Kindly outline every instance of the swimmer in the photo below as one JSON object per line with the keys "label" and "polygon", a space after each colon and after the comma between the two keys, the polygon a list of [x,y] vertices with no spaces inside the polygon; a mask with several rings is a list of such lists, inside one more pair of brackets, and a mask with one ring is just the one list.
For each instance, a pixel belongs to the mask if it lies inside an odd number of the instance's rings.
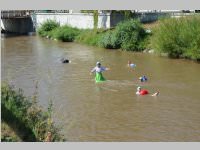
{"label": "swimmer", "polygon": [[[150,93],[146,90],[144,89],[141,89],[141,87],[138,87],[137,90],[136,95],[146,95]],[[152,96],[158,96],[159,94],[159,92],[157,92],[151,95]]]}
{"label": "swimmer", "polygon": [[138,79],[142,82],[143,82],[147,81],[147,77],[143,75],[143,76]]}
{"label": "swimmer", "polygon": [[61,61],[63,63],[70,63],[71,61],[65,58],[62,58]]}
{"label": "swimmer", "polygon": [[130,61],[129,60],[127,66],[132,68],[136,67],[136,64],[134,64]]}
{"label": "swimmer", "polygon": [[105,71],[110,70],[110,68],[102,67],[100,62],[97,62],[96,65],[97,66],[93,68],[90,73],[91,75],[94,71],[96,76],[95,77],[95,81],[98,82],[105,81],[106,80],[103,76],[102,72]]}

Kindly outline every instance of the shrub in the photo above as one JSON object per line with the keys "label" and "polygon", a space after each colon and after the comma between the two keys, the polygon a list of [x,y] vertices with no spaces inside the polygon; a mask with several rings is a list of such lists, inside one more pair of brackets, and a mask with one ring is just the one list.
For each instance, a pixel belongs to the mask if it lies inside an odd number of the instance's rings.
{"label": "shrub", "polygon": [[198,16],[192,16],[194,17],[189,17],[175,18],[165,19],[160,21],[160,25],[159,27],[154,29],[152,38],[151,43],[153,47],[158,53],[162,53],[162,52],[166,53],[171,57],[175,58],[182,57],[188,58],[196,60],[200,59],[200,17]]}
{"label": "shrub", "polygon": [[57,21],[52,20],[48,20],[41,25],[41,29],[44,31],[50,31],[60,26],[59,23],[55,22]]}
{"label": "shrub", "polygon": [[116,31],[116,35],[119,40],[121,44],[121,48],[124,50],[141,50],[141,48],[140,44],[144,39],[146,36],[145,30],[142,28],[141,24],[138,20],[134,20],[132,19],[127,21],[119,23],[116,28],[115,33]]}
{"label": "shrub", "polygon": [[119,23],[116,27],[114,31],[107,32],[107,33],[103,35],[99,42],[100,45],[105,48],[121,48],[124,50],[131,50],[135,51],[144,49],[144,40],[146,36],[145,30],[144,30],[139,22],[139,21],[131,19],[130,20],[124,21]]}
{"label": "shrub", "polygon": [[80,34],[80,30],[79,29],[70,27],[65,25],[65,26],[60,27],[55,30],[53,30],[53,33],[52,33],[55,38],[64,42],[70,42],[74,41],[75,37]]}
{"label": "shrub", "polygon": [[118,40],[116,34],[115,36],[115,32],[111,31],[109,31],[105,33],[100,39],[98,43],[99,46],[105,48],[115,49],[120,48],[120,41]]}
{"label": "shrub", "polygon": [[43,37],[48,35],[48,32],[53,30],[54,29],[59,27],[60,26],[59,23],[55,22],[57,21],[52,20],[48,20],[44,22],[39,28],[37,32],[39,33],[39,35],[43,36]]}

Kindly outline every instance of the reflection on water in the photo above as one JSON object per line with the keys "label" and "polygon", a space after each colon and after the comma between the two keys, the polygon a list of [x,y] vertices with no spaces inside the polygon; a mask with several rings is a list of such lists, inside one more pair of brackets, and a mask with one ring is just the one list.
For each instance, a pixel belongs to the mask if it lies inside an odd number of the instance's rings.
{"label": "reflection on water", "polygon": [[[200,74],[200,64],[191,61],[163,58],[148,54],[126,52],[111,50],[106,50],[73,43],[63,43],[40,38],[36,36],[14,36],[7,38],[1,37],[2,63],[2,80],[12,81],[17,87],[21,87],[24,91],[26,95],[33,95],[36,80],[39,84],[39,103],[45,107],[47,106],[50,99],[53,99],[54,109],[54,117],[56,122],[63,125],[63,131],[69,141],[200,141],[200,93],[199,95],[200,84],[199,80]],[[112,69],[103,73],[107,79],[105,83],[95,84],[94,78],[89,73],[96,63],[96,61],[101,61],[103,65]],[[144,96],[140,97],[135,95],[137,86],[143,87],[151,92],[160,91],[159,97]],[[138,79],[140,75],[146,75],[149,79],[147,83],[140,83]],[[131,69],[126,66],[128,59],[137,64],[136,68]],[[69,64],[63,64],[59,62],[62,57],[69,58],[73,62]]]}

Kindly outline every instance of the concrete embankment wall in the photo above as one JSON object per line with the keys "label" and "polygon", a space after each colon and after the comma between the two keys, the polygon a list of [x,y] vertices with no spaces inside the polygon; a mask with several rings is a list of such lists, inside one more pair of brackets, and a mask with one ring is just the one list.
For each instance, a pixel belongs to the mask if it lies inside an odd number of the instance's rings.
{"label": "concrete embankment wall", "polygon": [[[34,21],[35,27],[38,28],[41,24],[49,19],[51,20],[55,20],[55,21],[60,23],[60,25],[68,25],[82,29],[93,29],[94,27],[94,20],[93,13],[35,13],[37,14],[33,14],[32,17]],[[125,19],[125,17],[123,14],[117,13],[112,14],[108,13],[100,13],[98,17],[98,28],[108,28],[116,26],[119,22]],[[137,18],[142,22],[150,22],[155,21],[160,17],[166,16],[166,14],[162,13],[141,13],[139,14],[133,15],[133,18]]]}
{"label": "concrete embankment wall", "polygon": [[[60,25],[71,25],[69,26],[76,27],[82,29],[93,29],[94,27],[94,18],[92,13],[86,13],[88,14],[80,13],[71,13],[73,14],[67,13],[36,13],[35,15],[34,13],[32,18],[33,18],[36,29],[44,22],[49,19],[54,20],[60,23]],[[98,21],[98,28],[110,28],[110,15],[108,14],[99,14]]]}

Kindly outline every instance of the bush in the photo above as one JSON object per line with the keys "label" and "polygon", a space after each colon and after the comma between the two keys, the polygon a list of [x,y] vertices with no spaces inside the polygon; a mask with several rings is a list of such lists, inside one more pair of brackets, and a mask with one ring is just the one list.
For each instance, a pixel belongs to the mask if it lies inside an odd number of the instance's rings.
{"label": "bush", "polygon": [[198,16],[192,16],[194,17],[189,17],[175,18],[165,19],[160,21],[160,26],[153,31],[153,36],[151,42],[152,45],[155,50],[159,53],[167,53],[170,57],[174,58],[183,57],[196,60],[200,59],[200,17]]}
{"label": "bush", "polygon": [[76,28],[74,28],[67,26],[63,26],[58,28],[54,30],[53,30],[51,34],[53,35],[53,37],[64,42],[70,42],[74,41],[75,37],[80,34],[80,30]]}
{"label": "bush", "polygon": [[147,47],[146,46],[147,41],[146,39],[147,35],[145,31],[142,27],[139,21],[131,19],[120,23],[117,26],[114,30],[106,30],[100,29],[88,30],[90,29],[85,30],[81,30],[67,26],[58,27],[54,21],[54,27],[52,21],[45,22],[42,26],[38,31],[39,34],[44,37],[48,36],[50,38],[56,39],[60,40],[64,42],[71,42],[75,40],[77,42],[84,43],[89,45],[102,47],[105,48],[117,49],[120,48],[124,50],[131,50],[135,51],[142,50]]}
{"label": "bush", "polygon": [[44,22],[39,28],[37,32],[39,33],[39,35],[43,36],[43,37],[48,35],[48,32],[53,30],[54,29],[59,27],[60,26],[59,23],[55,22],[57,21],[52,20],[48,20]]}
{"label": "bush", "polygon": [[132,19],[127,21],[119,23],[116,28],[115,33],[116,31],[116,35],[121,44],[121,48],[124,50],[131,50],[135,51],[144,49],[140,46],[140,45],[143,40],[144,40],[146,36],[146,32],[145,31],[142,27],[140,22],[138,20],[134,20]]}
{"label": "bush", "polygon": [[48,110],[49,111],[43,111],[41,107],[37,105],[36,96],[36,95],[33,96],[32,101],[28,100],[28,98],[23,96],[23,92],[20,88],[17,92],[10,86],[6,84],[3,84],[1,88],[1,101],[2,115],[1,113],[2,120],[9,124],[11,126],[17,127],[20,132],[24,133],[24,137],[22,139],[25,141],[44,141],[47,133],[51,131],[52,137],[52,141],[64,141],[64,140],[63,136],[59,133],[59,128],[55,127],[54,123],[51,118],[52,104],[50,103]]}
{"label": "bush", "polygon": [[52,20],[48,20],[41,25],[41,29],[44,31],[50,31],[60,26],[59,23],[55,22],[57,21]]}
{"label": "bush", "polygon": [[104,48],[115,49],[120,48],[120,41],[118,40],[116,34],[115,36],[115,32],[111,31],[109,31],[105,33],[100,39],[98,43],[99,46]]}
{"label": "bush", "polygon": [[117,25],[114,31],[111,31],[107,33],[103,36],[102,37],[99,42],[100,45],[105,48],[120,48],[124,50],[130,50],[134,51],[141,50],[145,48],[144,44],[144,40],[146,37],[146,33],[144,29],[142,27],[139,21],[131,19],[130,20],[121,22]]}

